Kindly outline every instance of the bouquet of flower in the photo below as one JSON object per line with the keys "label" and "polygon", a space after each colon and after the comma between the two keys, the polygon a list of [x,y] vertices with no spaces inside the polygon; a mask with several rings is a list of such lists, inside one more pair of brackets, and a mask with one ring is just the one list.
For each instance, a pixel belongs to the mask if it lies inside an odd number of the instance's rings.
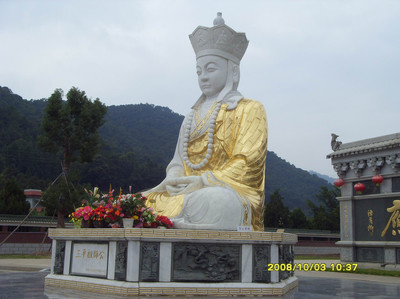
{"label": "bouquet of flower", "polygon": [[173,224],[169,218],[165,216],[161,215],[157,215],[156,220],[157,226],[165,227],[168,228],[172,228],[173,226]]}
{"label": "bouquet of flower", "polygon": [[94,203],[99,201],[101,197],[98,186],[97,188],[96,186],[93,190],[94,191],[90,190],[89,191],[85,188],[86,197],[87,199],[82,200],[82,204],[84,205],[93,206]]}
{"label": "bouquet of flower", "polygon": [[145,207],[145,203],[146,199],[141,193],[137,193],[133,194],[128,194],[124,195],[120,194],[118,201],[122,209],[122,211],[124,215],[124,217],[128,218],[132,218],[136,215],[138,215],[139,214],[137,212],[141,209]]}
{"label": "bouquet of flower", "polygon": [[89,206],[84,206],[77,208],[70,216],[72,220],[74,223],[80,221],[84,220],[88,221],[88,220],[92,219],[93,215],[93,211],[91,207]]}
{"label": "bouquet of flower", "polygon": [[138,211],[140,215],[138,220],[139,220],[138,226],[137,224],[136,227],[150,227],[154,228],[157,227],[156,219],[157,215],[155,214],[153,209],[151,208],[143,207],[145,208],[142,208]]}
{"label": "bouquet of flower", "polygon": [[93,210],[93,220],[96,221],[100,221],[105,220],[106,215],[107,211],[107,207],[102,205],[99,206]]}
{"label": "bouquet of flower", "polygon": [[123,218],[130,218],[134,219],[134,227],[138,228],[143,227],[148,227],[155,228],[159,226],[170,228],[174,226],[168,217],[156,214],[153,209],[146,206],[145,203],[147,199],[140,193],[128,194],[122,195],[122,188],[118,197],[114,198],[113,194],[114,192],[111,187],[108,193],[101,195],[98,187],[94,187],[93,191],[85,189],[87,196],[87,198],[82,201],[83,206],[76,209],[70,216],[75,225],[83,224],[87,225],[87,223],[82,222],[83,220],[90,223],[96,227],[105,227],[103,226],[95,226],[100,224],[100,222],[108,226],[107,222],[113,227],[120,227],[122,217]]}
{"label": "bouquet of flower", "polygon": [[108,206],[106,210],[106,213],[104,218],[107,222],[111,223],[115,223],[120,221],[124,216],[124,214],[120,205],[118,204],[108,204],[105,206]]}

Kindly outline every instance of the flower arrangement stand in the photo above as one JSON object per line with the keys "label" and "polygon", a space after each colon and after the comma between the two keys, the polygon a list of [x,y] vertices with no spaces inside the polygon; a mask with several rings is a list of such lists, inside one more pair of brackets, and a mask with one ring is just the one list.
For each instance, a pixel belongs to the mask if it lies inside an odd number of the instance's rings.
{"label": "flower arrangement stand", "polygon": [[130,218],[124,218],[122,219],[123,223],[123,227],[126,228],[132,228],[134,223],[134,219]]}

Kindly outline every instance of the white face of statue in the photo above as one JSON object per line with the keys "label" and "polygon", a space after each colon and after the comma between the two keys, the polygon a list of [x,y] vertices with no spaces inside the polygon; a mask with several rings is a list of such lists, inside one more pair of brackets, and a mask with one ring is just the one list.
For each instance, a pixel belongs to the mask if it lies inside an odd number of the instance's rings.
{"label": "white face of statue", "polygon": [[197,71],[199,86],[203,93],[208,97],[212,97],[217,95],[225,86],[227,79],[227,75],[228,61],[224,58],[217,56],[210,55],[204,56],[198,58],[196,67]]}

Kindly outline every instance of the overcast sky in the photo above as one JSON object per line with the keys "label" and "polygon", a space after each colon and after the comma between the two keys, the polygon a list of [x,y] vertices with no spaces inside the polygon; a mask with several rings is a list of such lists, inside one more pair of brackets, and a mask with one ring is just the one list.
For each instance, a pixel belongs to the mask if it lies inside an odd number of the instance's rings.
{"label": "overcast sky", "polygon": [[0,0],[0,86],[6,86],[26,99],[48,98],[57,87],[67,92],[73,85],[85,91],[91,99],[98,98],[107,105],[149,103],[168,107],[178,113],[185,115],[200,94],[195,67],[195,56],[187,36],[199,25],[211,26],[217,12],[222,12],[225,23],[236,31],[245,32],[250,42],[241,64],[241,80],[239,89],[245,97],[261,101],[266,108],[269,127],[269,150],[298,167],[336,177],[329,160],[331,133],[337,133],[343,143],[400,132],[400,1],[379,0],[341,1],[264,0],[240,1],[228,0],[192,1],[188,0],[72,1]]}

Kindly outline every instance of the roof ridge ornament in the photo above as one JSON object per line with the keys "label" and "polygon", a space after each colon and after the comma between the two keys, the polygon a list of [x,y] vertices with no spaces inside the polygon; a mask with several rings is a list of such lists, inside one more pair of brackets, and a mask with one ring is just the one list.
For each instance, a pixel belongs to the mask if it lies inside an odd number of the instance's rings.
{"label": "roof ridge ornament", "polygon": [[333,151],[335,151],[339,149],[341,144],[343,143],[339,141],[337,141],[337,139],[339,136],[333,133],[331,133],[332,138],[331,141],[331,146]]}

